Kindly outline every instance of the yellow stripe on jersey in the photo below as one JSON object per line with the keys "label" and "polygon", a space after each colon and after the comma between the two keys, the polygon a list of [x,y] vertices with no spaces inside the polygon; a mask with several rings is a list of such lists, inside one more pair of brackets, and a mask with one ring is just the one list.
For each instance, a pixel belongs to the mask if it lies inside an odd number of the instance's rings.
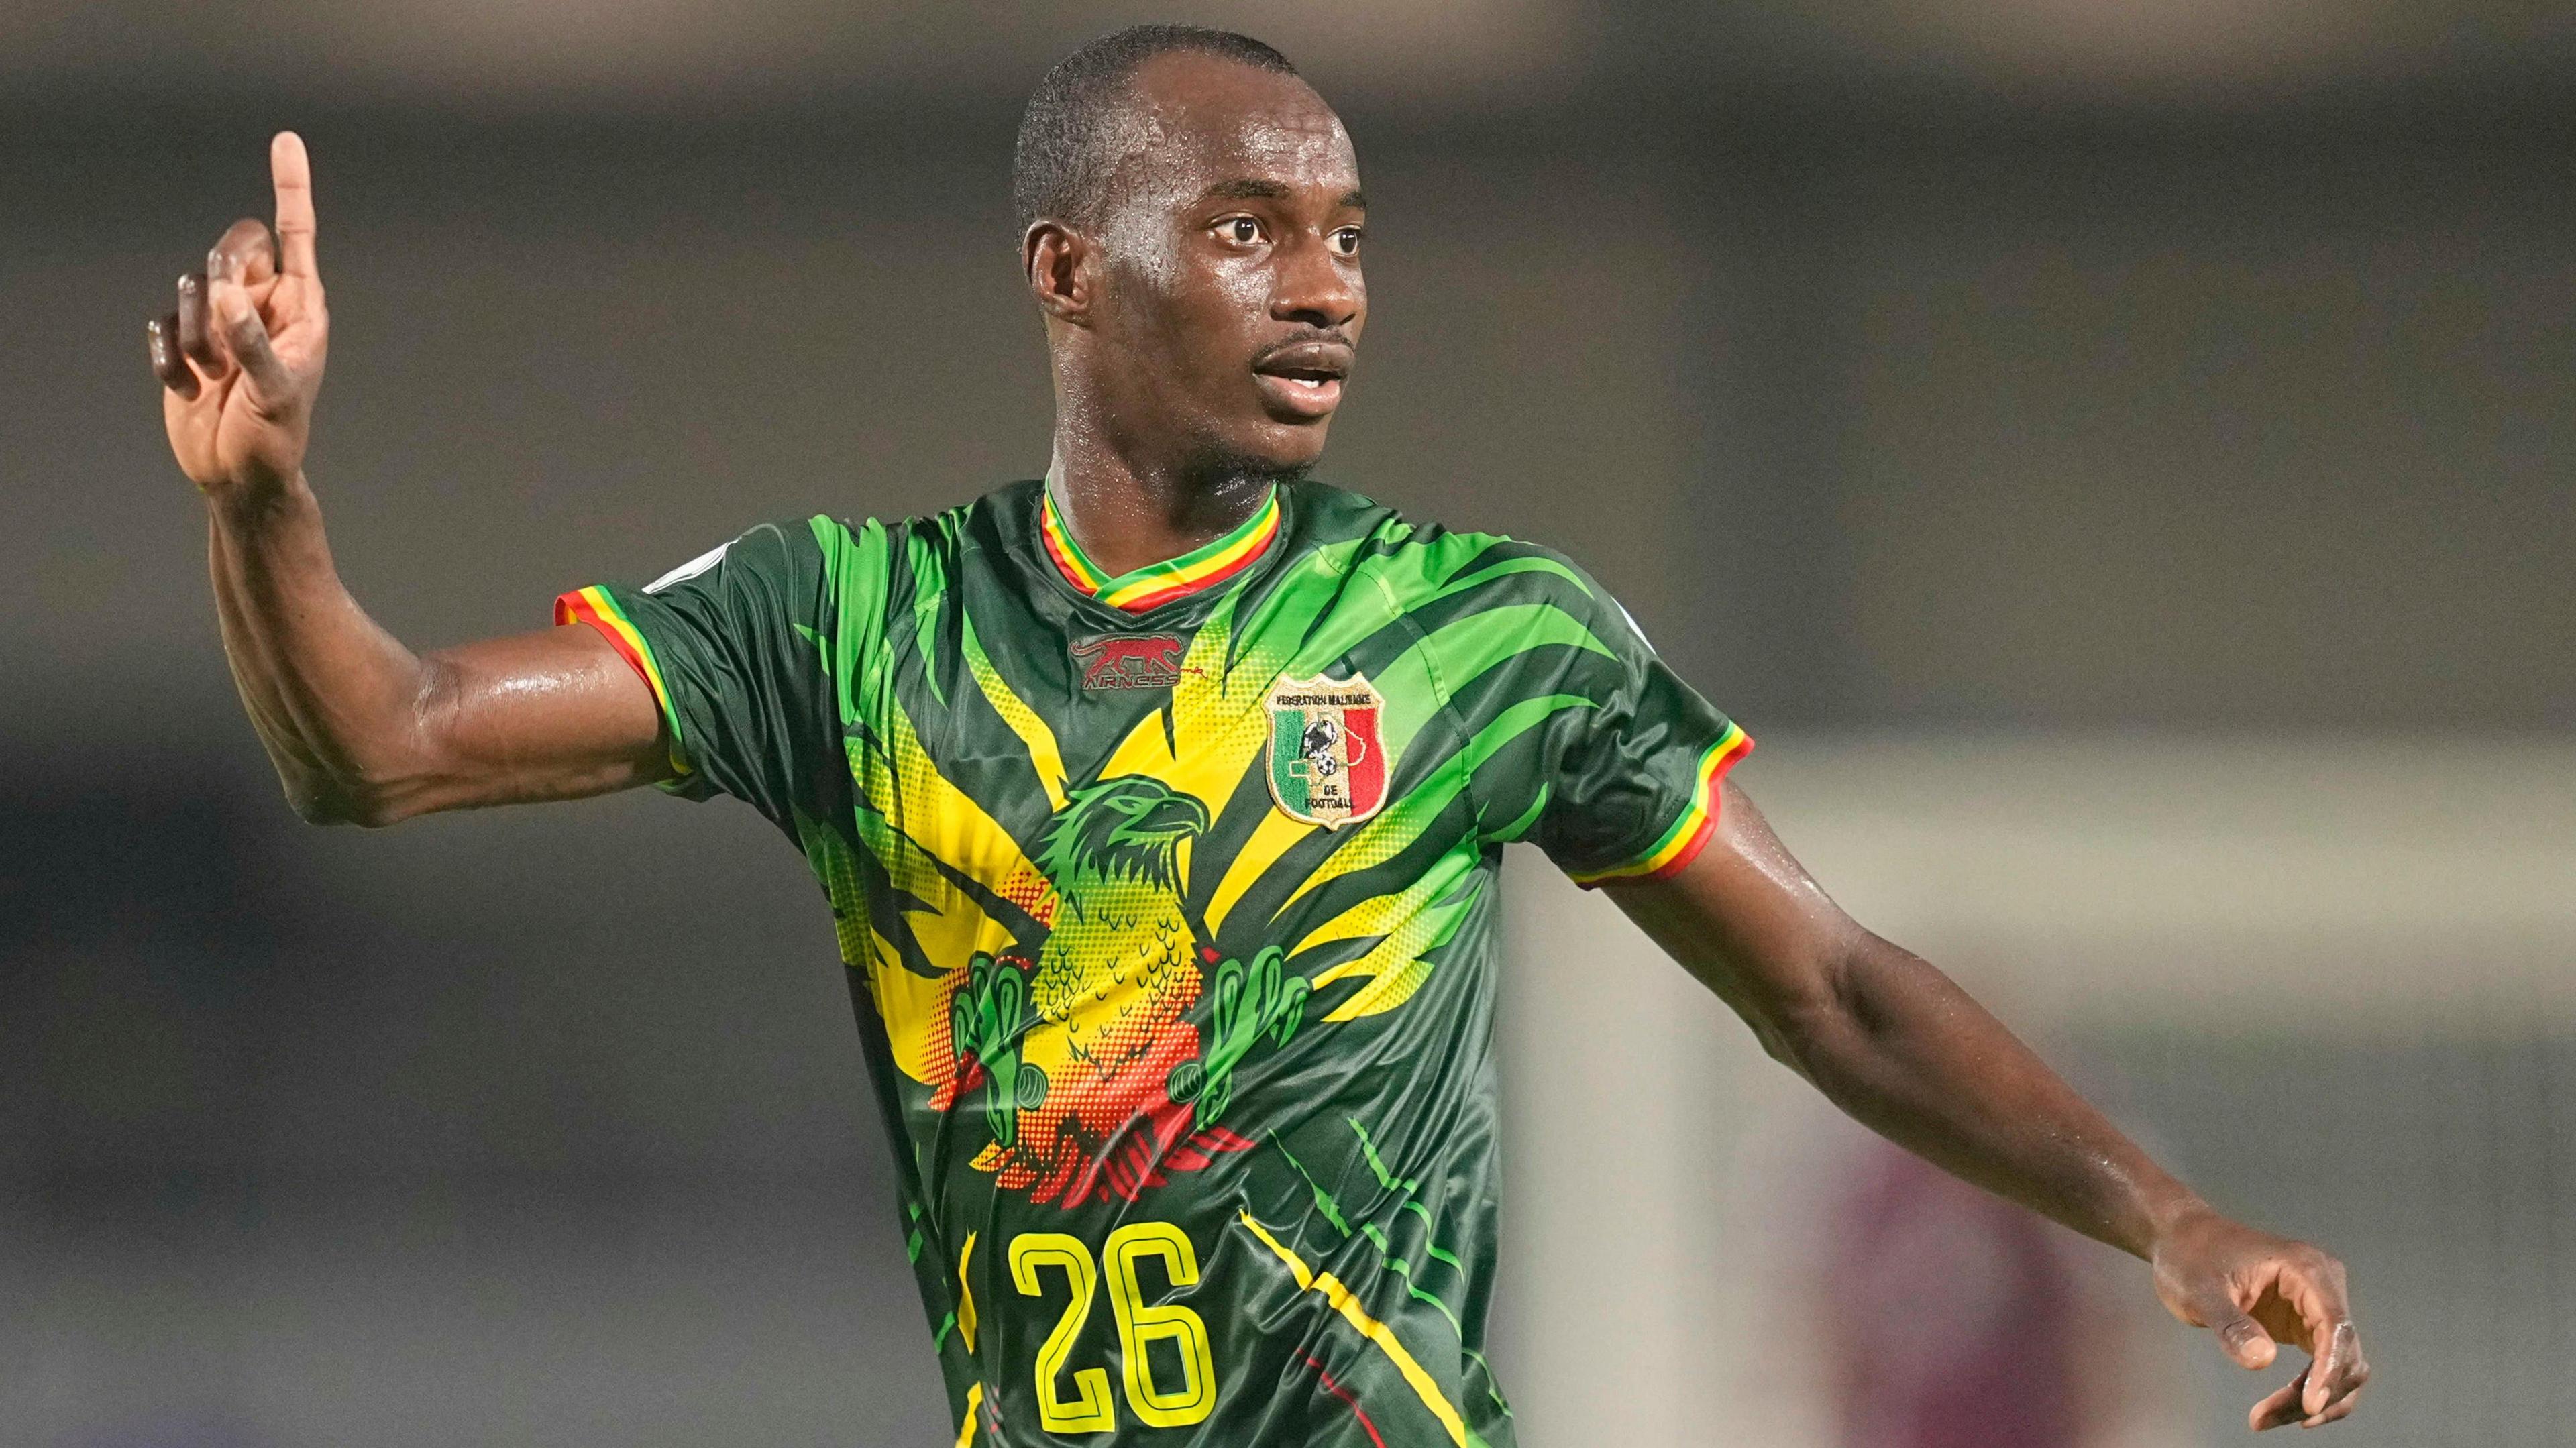
{"label": "yellow stripe on jersey", "polygon": [[1264,688],[1247,684],[1248,679],[1266,680],[1276,666],[1276,656],[1256,646],[1234,660],[1231,676],[1226,667],[1235,627],[1232,610],[1239,594],[1221,600],[1194,638],[1183,660],[1180,681],[1173,688],[1167,715],[1147,712],[1098,768],[1096,778],[1142,773],[1200,801],[1213,819],[1223,814],[1236,788],[1247,779],[1269,743],[1269,723]]}
{"label": "yellow stripe on jersey", "polygon": [[1009,687],[978,638],[971,615],[961,613],[961,643],[972,678],[1000,718],[1021,741],[1040,784],[1046,792],[1052,809],[1061,810],[1067,802],[1065,787],[1066,770],[1057,741],[1047,723]]}
{"label": "yellow stripe on jersey", "polygon": [[1442,1395],[1437,1382],[1410,1353],[1387,1325],[1369,1315],[1354,1294],[1330,1273],[1315,1273],[1293,1250],[1278,1241],[1247,1213],[1238,1211],[1239,1220],[1285,1264],[1302,1289],[1317,1292],[1366,1338],[1383,1352],[1447,1432],[1452,1443],[1464,1448],[1482,1442],[1467,1430],[1460,1412]]}
{"label": "yellow stripe on jersey", "polygon": [[961,1339],[970,1355],[975,1351],[975,1341],[978,1324],[978,1314],[974,1303],[969,1276],[971,1258],[978,1234],[971,1231],[967,1235],[960,1256],[957,1269],[960,1296],[957,1312],[957,1324]]}

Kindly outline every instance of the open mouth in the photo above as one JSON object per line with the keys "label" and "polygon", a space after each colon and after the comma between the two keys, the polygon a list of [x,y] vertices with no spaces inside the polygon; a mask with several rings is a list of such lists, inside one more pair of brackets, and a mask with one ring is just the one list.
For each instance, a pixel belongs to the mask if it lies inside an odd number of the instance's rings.
{"label": "open mouth", "polygon": [[1328,415],[1337,408],[1343,383],[1341,379],[1322,375],[1262,373],[1259,381],[1272,399],[1287,411],[1299,417],[1312,418]]}
{"label": "open mouth", "polygon": [[1266,354],[1253,365],[1256,377],[1275,409],[1294,418],[1311,419],[1327,416],[1337,408],[1352,361],[1352,349],[1344,342],[1316,340],[1295,343]]}

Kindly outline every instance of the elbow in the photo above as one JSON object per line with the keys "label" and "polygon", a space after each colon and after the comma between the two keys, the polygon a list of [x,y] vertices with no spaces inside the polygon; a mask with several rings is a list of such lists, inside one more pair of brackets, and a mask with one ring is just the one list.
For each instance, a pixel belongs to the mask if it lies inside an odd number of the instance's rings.
{"label": "elbow", "polygon": [[1778,1012],[1778,1043],[1772,1053],[1835,1096],[1840,1084],[1881,1075],[1897,1063],[1919,1055],[1926,1032],[1941,1030],[1940,1022],[1960,997],[1948,978],[1909,952],[1865,931],[1845,948],[1834,951],[1814,974],[1807,988]]}
{"label": "elbow", "polygon": [[1779,1011],[1755,1026],[1756,1036],[1767,1056],[1816,1086],[1825,1087],[1848,1044],[1848,1022],[1829,1010],[1792,1009]]}
{"label": "elbow", "polygon": [[312,825],[382,828],[430,811],[440,777],[433,754],[425,748],[417,718],[404,729],[374,728],[336,742],[331,749],[270,750],[289,804],[301,820]]}
{"label": "elbow", "polygon": [[286,782],[286,797],[291,808],[304,823],[319,826],[354,826],[366,829],[381,829],[418,814],[394,791],[359,781],[295,779]]}
{"label": "elbow", "polygon": [[1821,955],[1812,969],[1801,974],[1798,987],[1773,1001],[1757,1034],[1769,1056],[1821,1087],[1847,1074],[1859,1060],[1884,1047],[1887,1019],[1872,995],[1869,964],[1860,949],[1842,948]]}
{"label": "elbow", "polygon": [[288,805],[303,823],[316,826],[358,825],[371,827],[379,822],[377,812],[368,802],[345,790],[330,786],[291,782],[285,790]]}
{"label": "elbow", "polygon": [[355,822],[347,814],[344,801],[329,791],[311,788],[289,781],[284,792],[287,803],[299,820],[308,825],[323,826]]}

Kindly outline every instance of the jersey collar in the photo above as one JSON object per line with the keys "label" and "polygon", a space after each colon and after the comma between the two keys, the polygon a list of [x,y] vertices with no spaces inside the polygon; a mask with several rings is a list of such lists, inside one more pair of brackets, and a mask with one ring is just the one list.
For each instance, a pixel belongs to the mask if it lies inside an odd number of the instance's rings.
{"label": "jersey collar", "polygon": [[1043,488],[1040,534],[1043,551],[1066,581],[1080,593],[1126,612],[1140,613],[1220,584],[1248,570],[1264,556],[1280,529],[1281,505],[1275,484],[1258,510],[1234,530],[1182,556],[1112,578],[1085,556],[1059,512],[1050,488]]}

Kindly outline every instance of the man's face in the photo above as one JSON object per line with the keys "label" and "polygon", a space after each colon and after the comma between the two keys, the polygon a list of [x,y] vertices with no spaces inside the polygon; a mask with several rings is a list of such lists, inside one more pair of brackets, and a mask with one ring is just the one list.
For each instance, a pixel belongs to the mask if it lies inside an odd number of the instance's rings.
{"label": "man's face", "polygon": [[1100,424],[1125,435],[1119,442],[1190,465],[1284,470],[1307,466],[1321,453],[1365,319],[1366,298],[1359,254],[1364,215],[1353,148],[1337,117],[1302,80],[1212,56],[1180,51],[1149,60],[1133,77],[1123,159],[1108,180],[1109,201],[1098,234],[1098,291],[1092,314]]}

